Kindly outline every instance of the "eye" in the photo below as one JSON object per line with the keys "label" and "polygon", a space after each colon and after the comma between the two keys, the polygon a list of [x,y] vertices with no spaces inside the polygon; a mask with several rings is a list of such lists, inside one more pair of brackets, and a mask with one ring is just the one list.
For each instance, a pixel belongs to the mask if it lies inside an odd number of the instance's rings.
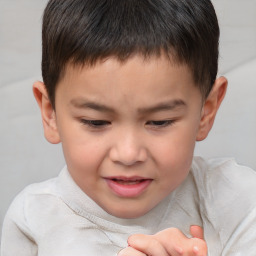
{"label": "eye", "polygon": [[146,124],[147,126],[151,126],[157,128],[161,128],[169,126],[173,124],[174,122],[174,120],[159,120],[155,121],[151,120],[152,121],[148,121]]}
{"label": "eye", "polygon": [[111,124],[111,122],[103,120],[91,120],[81,119],[81,123],[90,127],[91,128],[99,129],[104,128],[109,125]]}

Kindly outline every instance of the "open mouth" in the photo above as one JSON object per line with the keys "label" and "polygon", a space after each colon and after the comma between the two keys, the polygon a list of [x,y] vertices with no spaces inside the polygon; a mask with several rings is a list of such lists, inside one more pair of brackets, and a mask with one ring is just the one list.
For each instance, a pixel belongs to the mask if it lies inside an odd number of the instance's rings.
{"label": "open mouth", "polygon": [[122,185],[129,185],[127,186],[131,185],[135,185],[143,182],[147,179],[142,179],[130,180],[114,179],[116,178],[112,179],[113,181],[114,182],[115,182]]}
{"label": "open mouth", "polygon": [[147,179],[139,177],[128,178],[124,177],[110,177],[105,179],[110,189],[117,195],[121,197],[136,197],[142,194],[148,187],[151,183],[153,179]]}

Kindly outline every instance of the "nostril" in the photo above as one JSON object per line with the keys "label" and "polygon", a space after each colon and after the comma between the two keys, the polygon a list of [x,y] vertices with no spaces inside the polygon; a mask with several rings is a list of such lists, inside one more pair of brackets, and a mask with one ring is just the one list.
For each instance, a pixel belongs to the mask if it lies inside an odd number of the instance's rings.
{"label": "nostril", "polygon": [[110,158],[113,162],[117,162],[124,165],[129,166],[131,166],[138,163],[146,161],[147,155],[146,150],[145,150],[142,148],[129,148],[125,147],[127,148],[113,148],[111,149],[109,154]]}

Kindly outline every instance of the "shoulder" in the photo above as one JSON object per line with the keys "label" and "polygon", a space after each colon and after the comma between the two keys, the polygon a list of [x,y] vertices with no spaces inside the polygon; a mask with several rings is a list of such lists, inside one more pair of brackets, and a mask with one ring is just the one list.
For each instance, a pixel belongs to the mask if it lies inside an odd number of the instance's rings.
{"label": "shoulder", "polygon": [[53,196],[57,194],[57,187],[56,189],[57,178],[53,178],[43,182],[31,184],[24,188],[14,199],[11,204],[9,208],[8,213],[14,211],[23,209],[24,211],[29,204],[30,200],[36,199],[39,197],[44,197]]}
{"label": "shoulder", "polygon": [[223,198],[223,199],[232,197],[233,199],[240,198],[244,196],[250,201],[255,201],[256,197],[256,172],[248,167],[237,164],[234,159],[227,159],[223,158],[206,160],[199,157],[195,157],[192,166],[192,173],[198,186],[200,192],[206,195],[210,195],[214,196],[212,199],[219,197]]}
{"label": "shoulder", "polygon": [[15,197],[9,208],[5,217],[5,222],[13,223],[20,229],[25,233],[29,233],[30,224],[41,212],[45,211],[46,207],[51,205],[50,201],[54,202],[58,201],[57,177],[43,182],[39,183],[32,184],[28,186]]}
{"label": "shoulder", "polygon": [[[200,209],[202,218],[207,225],[212,227],[211,233],[216,232],[224,245],[226,243],[235,237],[245,237],[242,235],[247,232],[245,227],[255,225],[256,217],[256,172],[249,168],[238,164],[232,159],[221,159],[205,160],[201,158],[195,158],[192,167],[192,171],[198,192],[200,204]],[[256,235],[254,231],[254,239],[256,239]]]}

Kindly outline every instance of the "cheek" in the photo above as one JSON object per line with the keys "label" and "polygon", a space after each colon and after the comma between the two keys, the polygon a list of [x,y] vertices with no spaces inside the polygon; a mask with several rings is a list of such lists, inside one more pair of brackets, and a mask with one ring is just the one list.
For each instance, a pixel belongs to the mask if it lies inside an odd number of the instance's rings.
{"label": "cheek", "polygon": [[82,136],[81,134],[73,135],[69,134],[71,135],[67,136],[68,139],[62,141],[62,145],[64,154],[66,161],[68,167],[71,172],[82,172],[86,173],[95,171],[101,163],[106,153],[106,147],[103,147],[102,142],[96,138],[91,138],[87,136]]}
{"label": "cheek", "polygon": [[193,156],[195,144],[195,134],[190,131],[186,131],[182,132],[181,128],[178,133],[173,133],[172,136],[166,138],[160,142],[155,144],[154,151],[157,156],[158,154],[158,159],[162,159],[159,161],[165,165],[167,165],[174,167],[173,168],[177,167],[181,165],[190,165]]}
{"label": "cheek", "polygon": [[158,146],[154,148],[155,160],[158,161],[159,170],[159,174],[161,177],[163,184],[163,188],[172,190],[178,186],[186,177],[190,169],[193,157],[195,142],[195,134],[187,129],[181,129],[176,133],[157,144]]}
{"label": "cheek", "polygon": [[90,196],[93,194],[96,189],[101,173],[100,174],[101,167],[104,157],[102,150],[100,151],[101,147],[95,143],[84,142],[83,144],[81,140],[81,142],[76,144],[70,143],[63,143],[63,150],[65,157],[66,163],[69,171],[71,175],[74,180],[82,190]]}
{"label": "cheek", "polygon": [[170,153],[162,162],[162,167],[159,171],[159,180],[161,180],[161,185],[160,187],[163,193],[166,195],[168,194],[177,188],[186,178],[190,170],[193,157],[193,155],[190,151],[186,151],[182,149],[180,150],[176,149],[173,153]]}

